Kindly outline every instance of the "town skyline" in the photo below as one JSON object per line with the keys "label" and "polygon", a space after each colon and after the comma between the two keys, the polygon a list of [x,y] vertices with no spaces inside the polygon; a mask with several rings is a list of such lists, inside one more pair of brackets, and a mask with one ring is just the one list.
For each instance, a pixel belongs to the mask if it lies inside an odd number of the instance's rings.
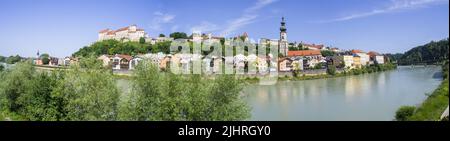
{"label": "town skyline", "polygon": [[[432,41],[448,38],[448,0],[391,0],[372,2],[362,2],[350,0],[342,3],[356,3],[348,6],[337,2],[290,1],[286,0],[266,0],[244,1],[238,3],[200,1],[196,4],[183,1],[134,1],[135,3],[122,3],[118,1],[111,1],[104,7],[94,7],[102,2],[78,1],[59,2],[48,0],[33,5],[30,1],[1,1],[0,16],[5,22],[0,23],[0,29],[9,34],[0,33],[0,46],[2,50],[0,55],[5,56],[16,55],[34,57],[38,50],[42,53],[48,53],[53,56],[60,57],[68,56],[79,49],[96,41],[98,32],[105,28],[115,29],[134,24],[140,26],[149,33],[150,37],[157,37],[161,32],[167,36],[173,32],[184,32],[189,35],[193,32],[211,33],[219,36],[232,37],[247,32],[250,38],[256,40],[261,38],[278,39],[280,19],[282,16],[286,17],[288,37],[288,42],[302,42],[318,44],[322,44],[347,50],[356,49],[367,51],[377,51],[381,53],[401,53],[413,47]],[[304,5],[305,11],[310,11],[321,6],[334,12],[304,12],[293,5]],[[114,9],[121,5],[132,7],[114,11]],[[64,36],[56,36],[60,34],[67,34]],[[7,7],[20,7],[15,9]],[[208,13],[200,13],[208,10]],[[28,32],[27,37],[23,35]]]}

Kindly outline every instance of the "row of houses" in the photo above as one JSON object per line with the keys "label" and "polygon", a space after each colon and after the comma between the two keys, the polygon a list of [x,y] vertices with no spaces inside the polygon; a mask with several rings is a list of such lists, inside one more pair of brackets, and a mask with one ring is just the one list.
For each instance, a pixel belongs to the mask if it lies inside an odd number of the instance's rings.
{"label": "row of houses", "polygon": [[48,58],[49,60],[48,64],[44,64],[43,59],[44,58],[38,57],[34,59],[33,60],[33,64],[36,65],[40,65],[57,66],[68,66],[72,64],[78,63],[78,60],[80,60],[76,57],[67,57],[63,58],[51,57]]}
{"label": "row of houses", "polygon": [[[98,59],[102,61],[105,67],[110,67],[114,70],[133,70],[143,59],[147,60],[151,62],[157,66],[162,70],[166,70],[172,66],[180,67],[182,72],[190,72],[192,68],[194,62],[198,62],[202,64],[202,68],[203,72],[210,73],[217,73],[222,71],[222,67],[226,65],[231,68],[238,70],[243,70],[246,68],[255,68],[247,70],[254,71],[264,72],[271,71],[275,71],[276,66],[276,62],[272,61],[271,55],[265,56],[258,56],[254,54],[251,54],[247,56],[240,54],[233,56],[226,57],[212,56],[203,56],[199,54],[166,54],[160,53],[154,54],[150,53],[134,56],[134,57],[127,55],[115,54],[117,55],[101,55]],[[272,69],[268,68],[273,65]]]}
{"label": "row of houses", "polygon": [[278,64],[278,70],[286,72],[287,71],[313,69],[320,63],[328,65],[332,65],[343,68],[347,69],[351,69],[360,68],[364,66],[376,64],[384,64],[388,58],[378,53],[372,51],[368,53],[363,52],[358,50],[353,50],[350,52],[343,52],[338,54],[334,56],[322,57],[321,50],[317,50],[312,50],[288,51],[288,56],[279,59]]}

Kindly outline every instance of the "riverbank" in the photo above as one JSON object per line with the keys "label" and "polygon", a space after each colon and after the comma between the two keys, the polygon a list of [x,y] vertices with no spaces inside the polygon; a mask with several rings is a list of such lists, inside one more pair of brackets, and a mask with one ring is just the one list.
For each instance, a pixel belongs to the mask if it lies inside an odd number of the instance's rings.
{"label": "riverbank", "polygon": [[[302,74],[300,73],[296,75],[298,76],[292,75],[284,75],[278,76],[278,81],[296,81],[309,80],[320,79],[335,78],[340,77],[357,75],[366,74],[377,72],[381,72],[386,71],[397,69],[397,66],[393,64],[384,64],[386,65],[369,66],[358,69],[345,70],[343,71],[331,73],[328,70],[327,73],[315,74]],[[249,83],[257,83],[259,82],[259,78],[255,77],[248,77],[244,78],[244,80]]]}
{"label": "riverbank", "polygon": [[416,109],[413,115],[411,115],[408,119],[408,120],[417,121],[435,121],[440,120],[440,118],[442,114],[446,109],[449,104],[449,81],[450,80],[446,79],[441,84],[422,104],[418,107]]}
{"label": "riverbank", "polygon": [[[445,111],[449,104],[449,79],[448,75],[449,65],[447,61],[443,66],[442,73],[443,71],[443,80],[437,89],[435,89],[421,105],[417,107],[411,106],[403,106],[397,110],[396,120],[421,121],[436,121],[440,120],[442,113]],[[448,116],[447,119],[448,121]]]}
{"label": "riverbank", "polygon": [[[294,81],[309,80],[320,79],[335,78],[340,77],[357,75],[366,74],[377,72],[381,72],[386,71],[397,69],[397,66],[393,64],[385,64],[383,65],[369,66],[363,67],[359,69],[355,69],[338,71],[331,73],[328,72],[330,71],[323,71],[326,73],[310,74],[302,74],[301,72],[296,76],[291,72],[280,74],[278,76],[277,80],[280,81]],[[260,77],[265,77],[263,76],[248,76],[242,75],[238,77],[238,78],[250,84],[252,84],[259,83],[260,79]],[[115,73],[114,76],[119,79],[126,79],[128,80],[134,77],[129,74],[121,74]]]}

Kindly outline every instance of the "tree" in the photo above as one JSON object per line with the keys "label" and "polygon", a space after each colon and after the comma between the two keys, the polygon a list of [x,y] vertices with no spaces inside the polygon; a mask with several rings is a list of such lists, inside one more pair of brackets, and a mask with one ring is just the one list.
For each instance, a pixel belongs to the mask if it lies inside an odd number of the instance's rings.
{"label": "tree", "polygon": [[420,46],[414,48],[406,52],[398,59],[398,63],[401,65],[407,65],[417,63],[433,63],[440,62],[446,60],[448,60],[449,48],[449,38],[442,40],[435,42],[436,41],[431,41],[430,43]]}
{"label": "tree", "polygon": [[20,61],[21,61],[21,57],[18,55],[14,56],[11,56],[6,59],[6,63],[10,64],[14,64]]}
{"label": "tree", "polygon": [[61,108],[58,113],[59,120],[116,120],[118,113],[119,91],[116,85],[116,82],[111,71],[107,69],[103,69],[98,61],[93,55],[89,57],[80,59],[80,65],[75,65],[65,72],[64,78],[59,81],[51,95],[61,100],[57,102]]}
{"label": "tree", "polygon": [[165,37],[165,35],[163,34],[159,34],[159,37]]}
{"label": "tree", "polygon": [[241,120],[246,119],[250,116],[248,107],[241,97],[240,92],[242,89],[242,83],[233,76],[222,75],[214,79],[204,78],[199,75],[193,75],[183,76],[174,74],[169,72],[165,73],[161,73],[157,67],[150,62],[145,61],[137,65],[132,82],[132,92],[127,100],[125,105],[121,108],[121,113],[120,117],[124,120],[169,120],[198,121],[221,120]]}
{"label": "tree", "polygon": [[144,37],[140,37],[139,42],[140,44],[144,44],[146,41]]}
{"label": "tree", "polygon": [[34,67],[29,63],[24,62],[20,62],[14,67],[9,71],[5,72],[6,73],[2,79],[0,83],[0,106],[2,111],[6,110],[10,112],[19,112],[23,106],[22,104],[18,102],[19,97],[28,91],[30,82],[33,78],[33,74],[35,73]]}
{"label": "tree", "polygon": [[335,75],[336,73],[336,66],[332,65],[328,65],[327,68],[327,73],[330,75]]}
{"label": "tree", "polygon": [[322,62],[318,63],[314,66],[314,69],[322,69],[325,64]]}
{"label": "tree", "polygon": [[69,70],[56,70],[52,72],[37,72],[29,62],[23,62],[19,63],[9,71],[5,72],[6,74],[1,76],[4,81],[0,81],[0,103],[1,111],[16,114],[25,120],[31,120],[35,121],[46,120],[116,120],[118,113],[118,108],[119,92],[116,86],[116,82],[111,72],[107,69],[102,68],[100,62],[93,56],[81,59],[79,65],[73,65]]}
{"label": "tree", "polygon": [[0,72],[4,70],[4,67],[1,63],[0,66]]}
{"label": "tree", "polygon": [[41,61],[42,59],[42,63],[46,65],[49,64],[50,60],[49,58],[50,58],[49,54],[43,53],[45,54],[41,54],[40,57]]}
{"label": "tree", "polygon": [[335,52],[328,50],[322,50],[321,53],[323,57],[334,56],[335,54]]}
{"label": "tree", "polygon": [[416,108],[413,106],[403,106],[399,108],[396,112],[395,119],[398,121],[407,121],[409,117],[413,115]]}
{"label": "tree", "polygon": [[0,62],[5,62],[6,61],[6,57],[2,56],[0,56]]}
{"label": "tree", "polygon": [[55,71],[50,73],[46,72],[34,72],[38,75],[33,75],[33,79],[30,80],[23,94],[18,98],[18,102],[23,106],[18,113],[28,120],[35,121],[52,121],[57,120],[57,109],[61,107],[54,105],[56,98],[51,95],[52,91],[58,80],[61,75],[59,71]]}
{"label": "tree", "polygon": [[187,39],[188,37],[186,33],[182,32],[173,32],[175,33],[171,33],[169,36],[175,39]]}

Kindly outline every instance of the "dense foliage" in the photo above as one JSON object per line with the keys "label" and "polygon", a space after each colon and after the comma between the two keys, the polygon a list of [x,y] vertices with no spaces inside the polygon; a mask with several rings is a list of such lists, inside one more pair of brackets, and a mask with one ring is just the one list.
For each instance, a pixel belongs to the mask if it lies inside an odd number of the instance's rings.
{"label": "dense foliage", "polygon": [[100,41],[88,46],[82,48],[78,51],[73,54],[73,56],[84,57],[88,56],[93,53],[98,56],[104,54],[114,55],[115,54],[120,54],[133,55],[149,53],[150,52],[155,53],[159,52],[170,53],[170,41],[166,42],[160,42],[153,45],[148,43],[136,42],[123,42],[115,40],[106,40],[104,41]]}
{"label": "dense foliage", "polygon": [[398,121],[404,121],[408,120],[409,117],[413,115],[416,108],[413,106],[403,106],[399,108],[396,112],[395,119]]}
{"label": "dense foliage", "polygon": [[173,34],[172,32],[169,36],[172,38],[177,39],[187,39],[188,37],[186,33],[182,32],[175,32]]}
{"label": "dense foliage", "polygon": [[402,65],[414,64],[421,63],[426,63],[428,64],[433,63],[440,62],[444,60],[448,60],[449,48],[449,38],[442,40],[436,42],[434,41],[424,45],[416,47],[404,53],[401,58],[400,58],[398,63]]}
{"label": "dense foliage", "polygon": [[0,62],[4,62],[10,64],[14,64],[21,61],[22,59],[22,57],[18,55],[14,55],[16,56],[3,57],[3,55],[0,59]]}
{"label": "dense foliage", "polygon": [[[112,73],[105,69],[85,68],[78,66],[73,66],[68,70],[61,70],[49,72],[45,71],[38,71],[28,62],[21,62],[11,69],[5,72],[1,76],[3,80],[0,84],[0,107],[2,115],[6,113],[11,113],[7,116],[13,115],[17,115],[15,120],[30,120],[34,121],[47,120],[115,120],[117,116],[117,107],[119,93],[118,92],[115,81],[112,76]],[[83,61],[88,62],[93,62],[98,61],[93,57],[89,58],[84,58]]]}
{"label": "dense foliage", "polygon": [[128,96],[120,97],[120,90],[117,86],[117,82],[111,71],[102,67],[102,63],[92,56],[81,58],[79,64],[71,66],[70,69],[50,71],[37,70],[28,62],[21,62],[11,69],[0,72],[0,94],[0,120],[27,120],[36,121],[85,120],[195,120],[243,120],[249,117],[249,108],[241,97],[242,83],[233,76],[223,75],[213,79],[206,78],[199,75],[182,76],[158,71],[156,67],[149,65],[138,65],[135,77],[131,77],[132,85],[132,93]]}
{"label": "dense foliage", "polygon": [[332,51],[328,50],[322,50],[321,53],[323,57],[333,56],[337,54],[336,53]]}
{"label": "dense foliage", "polygon": [[43,53],[45,54],[41,54],[40,57],[42,61],[43,64],[45,65],[49,64],[50,61],[49,56],[50,58],[49,54]]}
{"label": "dense foliage", "polygon": [[144,62],[143,65],[139,65],[136,70],[133,82],[132,92],[125,105],[121,117],[125,120],[180,120],[195,121],[218,120],[222,121],[235,120],[242,120],[246,119],[250,116],[248,107],[241,97],[240,91],[242,90],[242,82],[231,75],[221,75],[213,79],[206,78],[199,75],[187,75],[189,76],[176,75],[168,72],[164,73],[159,72],[157,67],[148,62]]}

